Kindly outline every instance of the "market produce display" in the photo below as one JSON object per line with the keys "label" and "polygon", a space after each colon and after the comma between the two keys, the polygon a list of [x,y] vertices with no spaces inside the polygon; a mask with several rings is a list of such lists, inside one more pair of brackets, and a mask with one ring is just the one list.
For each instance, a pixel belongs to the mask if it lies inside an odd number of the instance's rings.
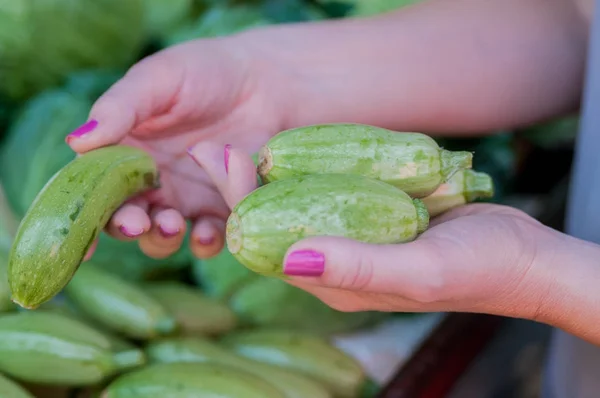
{"label": "market produce display", "polygon": [[[219,396],[226,397],[371,398],[378,390],[358,362],[335,346],[333,336],[368,328],[396,314],[372,312],[341,313],[281,279],[282,257],[292,243],[314,234],[344,236],[372,243],[410,243],[428,229],[429,219],[476,200],[500,201],[509,189],[516,162],[511,132],[475,140],[442,139],[415,132],[395,132],[375,126],[336,124],[300,127],[276,134],[254,157],[261,186],[238,204],[227,222],[227,247],[208,261],[193,258],[186,241],[178,252],[162,260],[147,258],[135,242],[119,242],[101,231],[115,208],[133,194],[160,186],[155,161],[142,150],[121,146],[97,150],[78,158],[64,142],[65,136],[84,122],[94,101],[136,61],[160,49],[192,39],[216,37],[274,24],[369,16],[411,5],[420,0],[93,0],[56,0],[52,1],[0,0],[0,82],[0,236],[0,397],[31,397],[29,386],[65,388],[71,398],[101,397],[105,398]],[[563,138],[564,123],[539,127]],[[81,263],[95,237],[100,239],[92,260]]]}

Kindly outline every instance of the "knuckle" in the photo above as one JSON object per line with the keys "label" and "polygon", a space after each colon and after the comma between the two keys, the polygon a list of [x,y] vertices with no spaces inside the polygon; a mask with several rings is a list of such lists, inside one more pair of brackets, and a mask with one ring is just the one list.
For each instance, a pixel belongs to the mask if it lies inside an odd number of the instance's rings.
{"label": "knuckle", "polygon": [[358,290],[366,290],[373,280],[375,266],[372,258],[368,254],[354,253],[353,256],[355,259],[352,266],[341,264],[340,270],[341,269],[345,271],[342,271],[338,281],[335,285],[339,288],[343,289]]}

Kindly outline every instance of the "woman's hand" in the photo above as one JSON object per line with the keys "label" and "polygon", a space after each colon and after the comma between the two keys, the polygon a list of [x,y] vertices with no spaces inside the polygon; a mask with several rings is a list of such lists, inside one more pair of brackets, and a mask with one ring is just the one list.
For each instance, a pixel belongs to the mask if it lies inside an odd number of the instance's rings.
{"label": "woman's hand", "polygon": [[540,257],[547,258],[560,247],[561,234],[544,226],[521,211],[505,206],[486,204],[472,204],[449,212],[431,221],[430,228],[413,242],[393,245],[370,245],[343,238],[318,237],[302,240],[289,249],[285,259],[284,272],[291,277],[289,282],[314,294],[330,306],[343,311],[355,311],[370,310],[412,312],[449,311],[486,312],[506,315],[519,310],[519,316],[535,318],[542,300],[547,293],[547,278],[540,275]]}
{"label": "woman's hand", "polygon": [[[186,219],[193,221],[191,247],[196,256],[206,258],[218,253],[223,244],[224,222],[230,211],[226,202],[206,173],[207,169],[217,182],[225,175],[224,160],[224,148],[227,143],[235,143],[237,149],[251,155],[273,134],[283,129],[291,98],[285,91],[288,87],[285,76],[269,66],[268,57],[258,49],[250,51],[250,43],[230,38],[194,41],[170,48],[145,59],[136,65],[95,103],[87,123],[67,137],[67,142],[76,152],[81,153],[103,146],[120,143],[140,147],[152,154],[159,164],[162,188],[128,202],[115,213],[107,226],[108,234],[123,240],[139,239],[140,248],[148,255],[154,257],[167,257],[180,247],[186,231]],[[201,159],[202,170],[185,151],[198,143],[202,143],[195,148],[196,158]]]}

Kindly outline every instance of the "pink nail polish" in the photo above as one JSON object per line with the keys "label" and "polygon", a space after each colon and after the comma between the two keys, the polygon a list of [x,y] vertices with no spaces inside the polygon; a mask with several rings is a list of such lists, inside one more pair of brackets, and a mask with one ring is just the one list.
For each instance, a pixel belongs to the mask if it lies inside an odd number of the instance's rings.
{"label": "pink nail polish", "polygon": [[289,254],[284,265],[284,274],[288,275],[303,276],[318,276],[322,275],[324,271],[325,259],[323,254],[312,250],[299,250]]}
{"label": "pink nail polish", "polygon": [[162,237],[166,238],[170,238],[178,235],[180,231],[179,229],[173,230],[166,229],[159,225],[158,230],[159,228],[159,233]]}
{"label": "pink nail polish", "polygon": [[228,169],[229,159],[231,146],[230,144],[226,144],[224,148],[224,161],[226,173],[228,173]]}
{"label": "pink nail polish", "polygon": [[197,239],[198,243],[199,243],[206,246],[211,245],[215,241],[214,237],[201,237]]}
{"label": "pink nail polish", "polygon": [[67,142],[74,138],[79,138],[91,132],[97,127],[98,123],[96,120],[92,119],[76,129],[67,136],[66,139]]}
{"label": "pink nail polish", "polygon": [[125,236],[130,238],[134,238],[139,236],[143,234],[144,232],[144,230],[134,231],[133,232],[127,229],[122,225],[120,226],[119,227],[119,231]]}

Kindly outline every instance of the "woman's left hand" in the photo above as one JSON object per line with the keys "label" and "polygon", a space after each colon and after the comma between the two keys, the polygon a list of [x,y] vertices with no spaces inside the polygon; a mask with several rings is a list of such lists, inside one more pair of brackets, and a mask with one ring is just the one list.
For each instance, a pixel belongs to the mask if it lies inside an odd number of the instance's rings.
{"label": "woman's left hand", "polygon": [[404,312],[457,311],[487,313],[536,319],[548,289],[550,273],[545,273],[543,268],[558,248],[563,235],[545,226],[521,211],[505,206],[490,204],[471,204],[453,210],[430,221],[430,228],[413,242],[389,245],[373,245],[337,237],[314,237],[298,242],[288,250],[284,265],[284,272],[291,277],[288,282],[315,295],[331,307],[343,311],[359,311],[370,310]]}
{"label": "woman's left hand", "polygon": [[[568,250],[567,236],[546,226],[519,210],[506,206],[491,204],[471,204],[453,210],[431,220],[429,229],[412,242],[400,244],[376,245],[338,237],[311,237],[296,243],[288,250],[284,265],[287,282],[311,293],[333,308],[346,312],[371,310],[401,312],[423,312],[446,311],[479,312],[536,319],[551,282],[553,272],[546,272],[558,250]],[[233,148],[228,155],[228,175],[210,173],[214,168],[206,167],[231,208],[256,187],[255,169],[249,155]],[[206,159],[220,156],[216,154],[199,157]]]}

